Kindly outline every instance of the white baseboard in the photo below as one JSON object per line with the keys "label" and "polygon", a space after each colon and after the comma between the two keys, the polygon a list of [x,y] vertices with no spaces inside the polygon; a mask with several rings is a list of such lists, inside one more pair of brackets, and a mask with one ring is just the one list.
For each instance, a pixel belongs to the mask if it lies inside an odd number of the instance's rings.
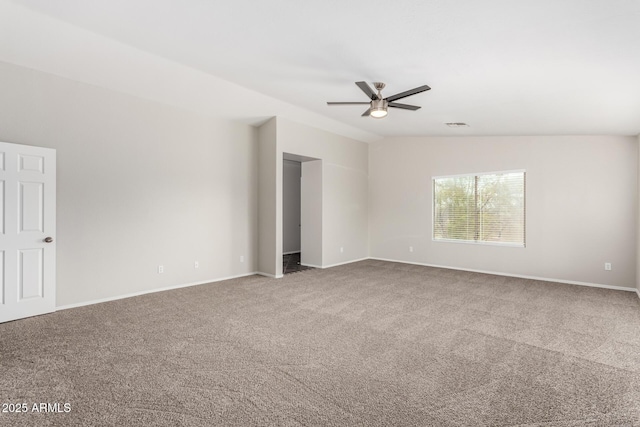
{"label": "white baseboard", "polygon": [[243,277],[259,274],[261,273],[251,272],[239,275],[213,279],[204,281],[168,286],[166,287],[148,290],[131,293],[110,297],[65,305],[56,307],[56,311],[64,310],[74,308],[107,302],[122,299],[153,293],[176,289],[187,287],[200,285],[223,281]]}
{"label": "white baseboard", "polygon": [[295,254],[296,253],[302,253],[300,252],[302,251],[299,250],[295,251],[283,252],[283,255]]}
{"label": "white baseboard", "polygon": [[310,267],[320,269],[332,268],[333,267],[349,264],[356,262],[363,261],[368,259],[370,258],[367,257],[363,258],[352,260],[347,261],[328,265],[317,265],[311,264],[301,263],[302,266]]}
{"label": "white baseboard", "polygon": [[363,258],[347,261],[339,263],[332,264],[330,265],[326,265],[319,268],[330,268],[343,265],[349,264],[362,261],[369,259],[371,258],[367,257],[364,257],[366,258]]}
{"label": "white baseboard", "polygon": [[634,288],[628,287],[624,287],[593,283],[567,280],[534,276],[522,275],[498,272],[463,268],[422,263],[374,257],[370,257],[369,259],[376,260],[400,263],[447,269],[473,272],[487,274],[536,280],[560,283],[592,287],[635,292],[640,296],[640,291]]}
{"label": "white baseboard", "polygon": [[310,267],[320,269],[324,268],[324,267],[317,265],[304,263],[300,263],[301,266]]}
{"label": "white baseboard", "polygon": [[270,274],[268,273],[261,272],[257,272],[253,274],[255,274],[267,277],[276,279],[284,277],[283,276],[283,274],[277,275]]}

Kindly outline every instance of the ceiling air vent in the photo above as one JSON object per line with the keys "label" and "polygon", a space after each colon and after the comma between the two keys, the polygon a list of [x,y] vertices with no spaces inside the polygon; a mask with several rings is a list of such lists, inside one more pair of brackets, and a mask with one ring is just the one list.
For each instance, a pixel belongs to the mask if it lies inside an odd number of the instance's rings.
{"label": "ceiling air vent", "polygon": [[465,123],[461,122],[450,122],[448,123],[444,123],[449,127],[455,128],[464,127],[469,127],[469,125]]}

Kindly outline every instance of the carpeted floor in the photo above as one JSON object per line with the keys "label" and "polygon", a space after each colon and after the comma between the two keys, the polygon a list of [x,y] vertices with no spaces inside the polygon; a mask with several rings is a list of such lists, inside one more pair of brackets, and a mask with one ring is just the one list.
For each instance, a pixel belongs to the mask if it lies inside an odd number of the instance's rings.
{"label": "carpeted floor", "polygon": [[[369,260],[324,270],[312,269],[277,280],[256,276],[153,294],[69,310],[0,325],[0,403],[27,403],[27,413],[0,413],[0,426],[140,426],[513,426],[640,426],[640,301],[635,293],[591,288]],[[33,413],[33,403],[51,403],[58,412]]]}

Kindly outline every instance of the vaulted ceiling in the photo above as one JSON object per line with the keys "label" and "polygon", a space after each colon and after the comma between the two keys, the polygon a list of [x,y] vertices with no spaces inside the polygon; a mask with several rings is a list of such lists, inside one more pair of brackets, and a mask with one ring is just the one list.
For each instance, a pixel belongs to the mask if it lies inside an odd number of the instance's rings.
{"label": "vaulted ceiling", "polygon": [[[55,0],[11,0],[11,2],[89,31],[210,74],[376,135],[493,135],[602,134],[633,135],[640,133],[640,0],[549,0],[527,1],[499,0],[366,0]],[[354,81],[386,82],[385,96],[426,84],[433,89],[401,101],[422,106],[418,111],[391,110],[386,119],[360,117],[366,106],[327,106],[325,101],[367,101]],[[448,128],[445,122],[466,122],[470,127]]]}

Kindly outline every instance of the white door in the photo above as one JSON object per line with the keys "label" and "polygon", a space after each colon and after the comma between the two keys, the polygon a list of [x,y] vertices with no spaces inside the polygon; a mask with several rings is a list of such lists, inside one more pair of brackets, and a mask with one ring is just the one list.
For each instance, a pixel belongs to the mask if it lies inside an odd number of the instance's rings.
{"label": "white door", "polygon": [[0,317],[0,322],[4,322],[55,311],[55,212],[56,190],[56,151],[51,149],[0,142]]}

